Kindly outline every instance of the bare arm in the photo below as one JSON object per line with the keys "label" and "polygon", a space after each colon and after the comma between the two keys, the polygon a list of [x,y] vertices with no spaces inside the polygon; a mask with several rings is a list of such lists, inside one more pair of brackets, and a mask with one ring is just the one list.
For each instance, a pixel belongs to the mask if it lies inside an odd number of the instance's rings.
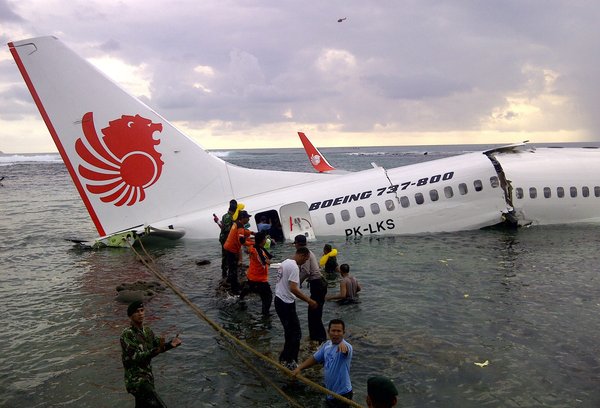
{"label": "bare arm", "polygon": [[295,376],[300,373],[300,371],[306,368],[308,368],[318,363],[312,355],[311,356],[301,363],[298,367],[293,370],[292,374]]}
{"label": "bare arm", "polygon": [[332,300],[345,299],[346,295],[346,286],[344,280],[340,281],[340,290],[339,294],[335,295],[327,296],[326,300]]}
{"label": "bare arm", "polygon": [[289,283],[290,291],[297,297],[301,299],[309,304],[309,307],[314,308],[318,306],[317,302],[312,299],[302,292],[298,286],[299,285],[295,282],[290,281]]}

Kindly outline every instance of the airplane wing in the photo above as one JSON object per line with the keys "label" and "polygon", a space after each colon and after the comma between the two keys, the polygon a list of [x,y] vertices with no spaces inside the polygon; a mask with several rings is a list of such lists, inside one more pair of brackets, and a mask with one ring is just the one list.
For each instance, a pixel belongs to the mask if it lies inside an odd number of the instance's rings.
{"label": "airplane wing", "polygon": [[313,145],[303,132],[298,132],[298,134],[310,161],[311,165],[319,172],[328,172],[336,169],[329,164],[325,157],[321,154],[317,148],[313,146]]}

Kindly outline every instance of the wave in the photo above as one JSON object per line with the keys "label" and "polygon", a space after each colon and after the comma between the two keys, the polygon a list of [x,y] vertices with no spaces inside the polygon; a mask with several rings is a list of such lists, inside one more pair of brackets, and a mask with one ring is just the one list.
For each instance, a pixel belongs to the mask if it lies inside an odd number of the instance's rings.
{"label": "wave", "polygon": [[435,151],[421,150],[419,151],[388,151],[360,152],[349,152],[344,154],[351,156],[420,156],[424,155],[437,156],[448,156],[468,153],[473,152],[468,150],[446,151]]}
{"label": "wave", "polygon": [[209,151],[211,154],[217,157],[223,158],[225,157],[229,157],[232,152],[230,151]]}
{"label": "wave", "polygon": [[10,165],[18,163],[33,162],[56,163],[62,162],[61,156],[57,153],[46,153],[44,154],[13,154],[15,155],[6,154],[0,155],[0,165]]}
{"label": "wave", "polygon": [[347,155],[352,156],[381,156],[389,154],[388,152],[349,152],[351,153],[346,153]]}

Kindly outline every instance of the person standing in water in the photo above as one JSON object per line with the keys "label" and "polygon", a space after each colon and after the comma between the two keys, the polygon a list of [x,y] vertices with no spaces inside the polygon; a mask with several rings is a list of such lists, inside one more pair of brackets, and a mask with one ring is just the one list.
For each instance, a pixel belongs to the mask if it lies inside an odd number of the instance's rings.
{"label": "person standing in water", "polygon": [[232,199],[229,204],[228,212],[224,214],[219,222],[217,222],[221,230],[219,237],[219,241],[221,245],[222,253],[222,260],[221,265],[222,275],[222,279],[227,279],[227,260],[226,251],[223,247],[227,238],[234,221],[232,217],[236,210],[238,204],[236,200]]}
{"label": "person standing in water", "polygon": [[361,291],[361,287],[356,278],[350,275],[350,268],[348,264],[342,264],[339,268],[341,276],[340,285],[340,292],[335,295],[331,295],[327,297],[327,300],[336,300],[343,304],[350,303],[354,303],[359,300],[358,296],[358,292]]}
{"label": "person standing in water", "polygon": [[[344,339],[345,331],[345,324],[343,320],[339,319],[334,319],[329,322],[328,331],[330,339],[321,346],[314,354],[304,361],[293,371],[293,376],[297,375],[304,369],[312,366],[316,364],[323,364],[324,368],[325,385],[327,389],[351,400],[353,396],[353,392],[350,377],[350,369],[353,352],[352,346]],[[326,405],[329,407],[344,407],[349,406],[328,395],[326,398]]]}
{"label": "person standing in water", "polygon": [[232,294],[236,295],[240,294],[238,274],[238,267],[241,263],[241,252],[242,246],[247,238],[248,238],[255,233],[245,228],[245,226],[249,221],[251,216],[244,210],[239,212],[237,219],[232,226],[224,246],[226,254],[227,266],[227,284],[228,282]]}
{"label": "person standing in water", "polygon": [[279,363],[291,370],[296,368],[297,364],[300,342],[302,336],[300,323],[297,315],[295,302],[296,298],[300,298],[309,304],[309,310],[318,307],[317,302],[305,295],[299,287],[299,266],[305,263],[309,258],[310,254],[307,248],[303,247],[297,249],[293,259],[287,259],[281,263],[277,273],[276,293],[274,302],[276,311],[284,329],[284,334],[285,338],[284,347],[279,357]]}
{"label": "person standing in water", "polygon": [[124,375],[126,390],[135,397],[135,408],[160,407],[167,407],[156,392],[154,385],[154,377],[152,371],[151,360],[159,354],[179,346],[183,342],[177,336],[166,343],[164,337],[157,337],[150,328],[144,325],[145,309],[142,301],[134,301],[129,305],[127,312],[131,325],[122,332],[120,339],[122,351],[122,363],[124,367]]}
{"label": "person standing in water", "polygon": [[[327,335],[322,321],[323,307],[327,290],[327,285],[320,272],[319,264],[313,252],[309,250],[310,257],[306,263],[300,266],[300,283],[308,281],[310,292],[310,297],[318,304],[318,308],[308,308],[308,320],[309,336],[311,340],[321,343],[327,340]],[[307,239],[305,235],[299,234],[294,238],[294,244],[296,248],[307,248]]]}
{"label": "person standing in water", "polygon": [[249,256],[249,267],[247,273],[247,280],[242,287],[239,300],[242,301],[249,292],[258,293],[262,302],[262,313],[265,317],[269,315],[272,298],[272,292],[268,280],[268,271],[272,255],[264,248],[267,235],[265,231],[260,231],[255,234],[254,243],[249,245],[247,243]]}

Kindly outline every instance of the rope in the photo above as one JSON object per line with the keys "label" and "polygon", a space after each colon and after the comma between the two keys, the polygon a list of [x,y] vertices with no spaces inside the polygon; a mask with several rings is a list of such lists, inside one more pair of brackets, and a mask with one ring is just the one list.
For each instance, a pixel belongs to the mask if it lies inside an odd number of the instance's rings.
{"label": "rope", "polygon": [[[180,297],[182,301],[188,305],[197,315],[207,323],[216,331],[250,353],[270,364],[288,376],[296,379],[324,394],[329,395],[350,406],[357,408],[363,408],[361,405],[338,394],[308,379],[300,374],[293,376],[292,371],[265,355],[256,350],[234,336],[212,320],[166,277],[159,271],[151,266],[146,259],[144,259],[128,241],[125,241],[135,254],[150,271],[176,294]],[[147,252],[140,239],[136,238],[147,257],[155,264],[155,262],[151,255]]]}
{"label": "rope", "polygon": [[231,349],[236,353],[237,357],[241,359],[249,368],[253,370],[255,374],[261,378],[264,382],[268,384],[276,390],[283,398],[287,400],[289,404],[293,407],[300,408],[305,408],[297,402],[288,395],[254,365],[245,357],[241,354],[239,350],[231,344]]}

